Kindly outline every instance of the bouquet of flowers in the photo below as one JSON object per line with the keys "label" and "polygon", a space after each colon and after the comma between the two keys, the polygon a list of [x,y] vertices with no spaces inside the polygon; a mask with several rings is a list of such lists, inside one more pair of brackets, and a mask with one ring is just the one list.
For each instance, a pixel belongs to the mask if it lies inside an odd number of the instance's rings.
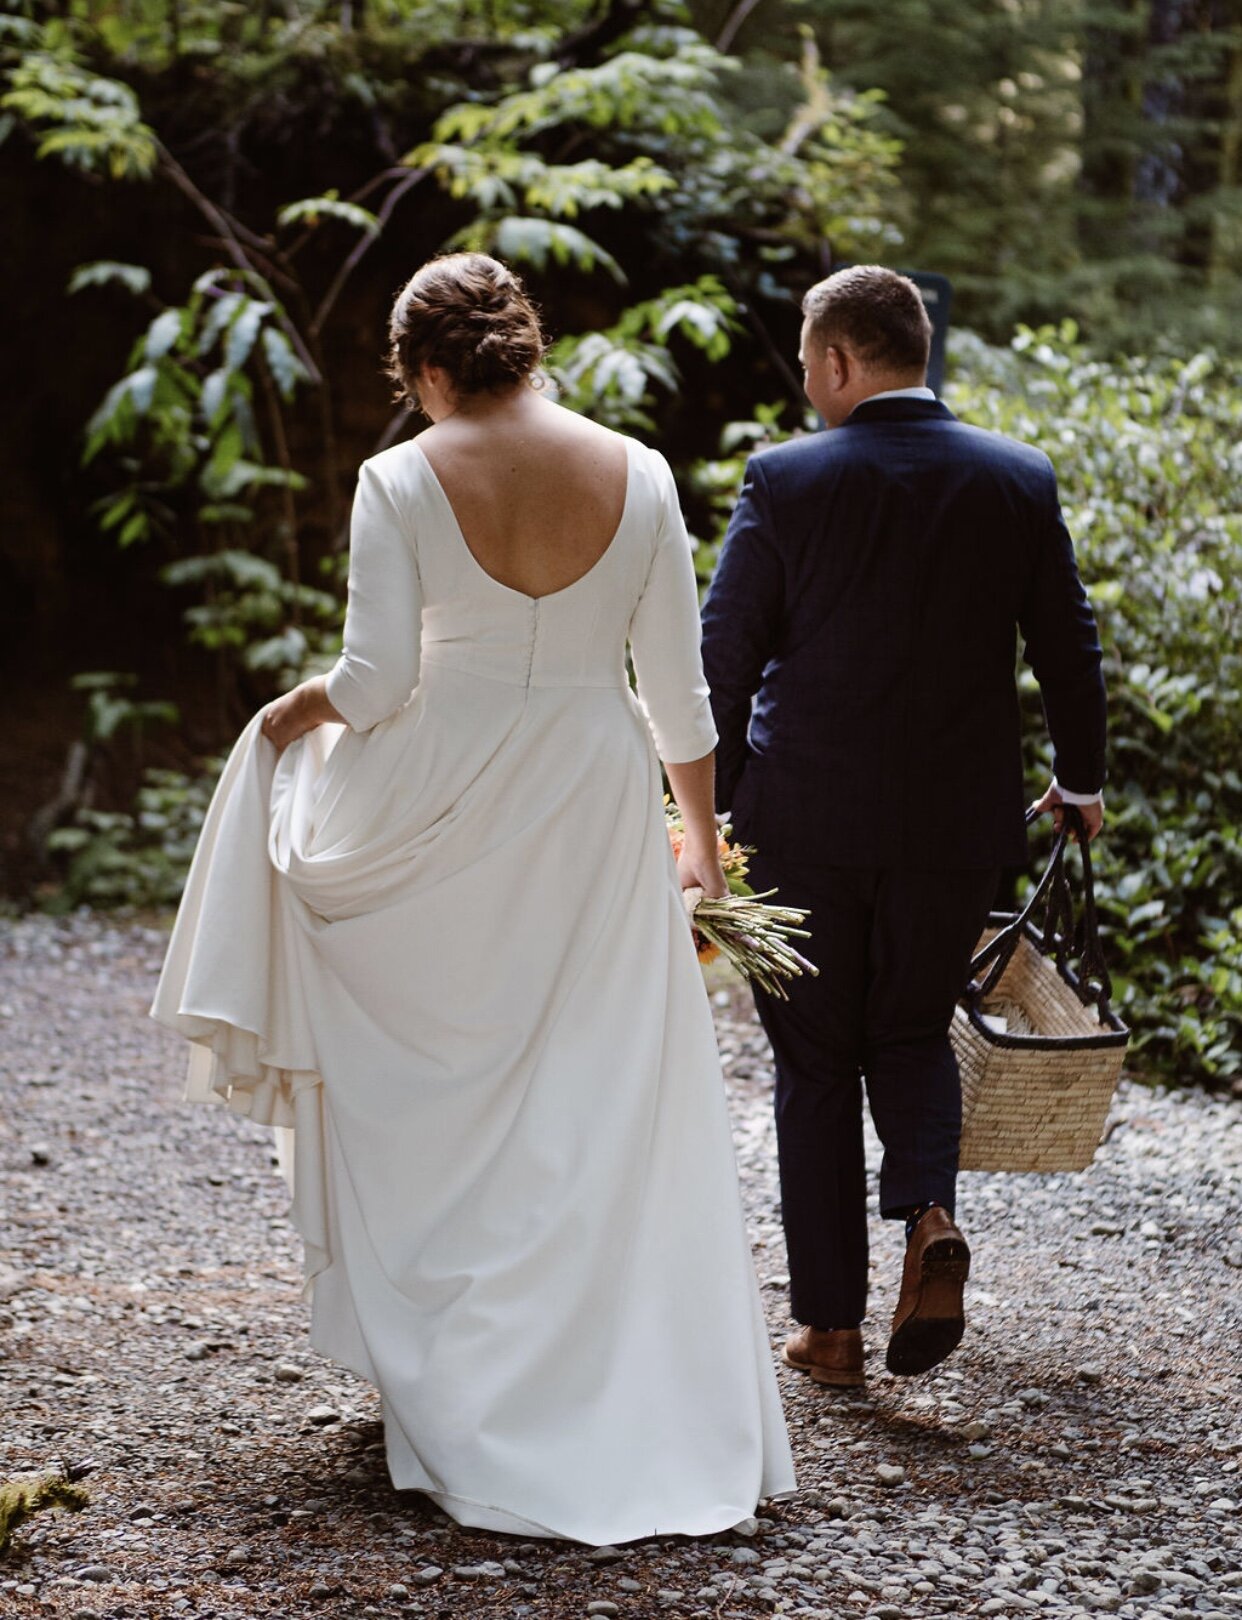
{"label": "bouquet of flowers", "polygon": [[[700,961],[705,964],[722,954],[741,975],[781,999],[788,999],[784,981],[806,974],[817,976],[818,968],[798,952],[790,940],[811,937],[802,925],[809,914],[805,909],[768,904],[776,889],[756,894],[746,882],[749,856],[755,852],[751,848],[730,842],[728,824],[719,828],[719,856],[730,892],[724,897],[709,897],[698,887],[683,891]],[[674,857],[679,857],[685,841],[684,822],[676,806],[667,795],[664,802],[667,826]]]}

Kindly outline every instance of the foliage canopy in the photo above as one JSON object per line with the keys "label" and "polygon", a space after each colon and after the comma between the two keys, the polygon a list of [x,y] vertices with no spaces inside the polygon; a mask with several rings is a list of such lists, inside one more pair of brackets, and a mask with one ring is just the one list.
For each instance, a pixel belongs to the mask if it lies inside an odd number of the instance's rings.
{"label": "foliage canopy", "polygon": [[[185,635],[212,660],[219,703],[213,747],[272,686],[326,664],[339,644],[343,534],[351,464],[410,429],[406,413],[373,413],[366,444],[348,410],[355,295],[378,305],[420,259],[451,245],[485,248],[527,269],[557,338],[548,359],[563,402],[621,429],[659,435],[681,470],[707,577],[748,449],[807,424],[792,356],[799,291],[838,260],[873,259],[949,271],[969,319],[993,339],[1021,320],[1080,315],[1094,347],[1070,325],[1023,329],[1013,345],[959,340],[951,402],[965,417],[1040,444],[1053,458],[1107,644],[1114,706],[1113,778],[1100,878],[1128,1013],[1152,1062],[1211,1077],[1239,1072],[1242,1015],[1238,558],[1242,504],[1237,363],[1212,344],[1238,303],[1242,34],[1225,7],[1097,0],[898,0],[879,11],[858,1],[494,0],[486,9],[434,0],[262,0],[251,8],[185,0],[27,0],[0,17],[0,134],[5,160],[62,165],[85,187],[160,188],[183,206],[176,248],[149,267],[142,244],[86,243],[65,295],[116,309],[128,352],[104,398],[82,410],[83,449],[100,531],[162,579],[181,607]],[[175,896],[211,780],[152,770],[130,809],[88,803],[52,837],[66,866],[62,902],[166,902]],[[170,717],[112,674],[86,687],[92,759]],[[1046,769],[1035,693],[1029,689],[1032,788]],[[1137,334],[1156,357],[1125,354]]]}

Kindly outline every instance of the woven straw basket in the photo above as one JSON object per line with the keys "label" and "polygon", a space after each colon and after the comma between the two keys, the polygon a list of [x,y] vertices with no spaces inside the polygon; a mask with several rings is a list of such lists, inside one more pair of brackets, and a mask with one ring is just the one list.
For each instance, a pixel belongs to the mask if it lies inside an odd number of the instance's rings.
{"label": "woven straw basket", "polygon": [[[1129,1033],[1109,1008],[1111,986],[1099,946],[1089,850],[1085,836],[1081,837],[1084,894],[1078,946],[1072,942],[1073,910],[1064,869],[1068,832],[1082,829],[1078,815],[1069,806],[1048,866],[1026,909],[1015,915],[993,914],[971,965],[972,979],[954,1015],[950,1033],[962,1077],[963,1123],[959,1164],[965,1170],[1036,1172],[1081,1170],[1093,1161],[1121,1069]],[[1031,920],[1041,904],[1045,908],[1042,928]],[[1071,955],[1080,959],[1077,973],[1069,964]]]}

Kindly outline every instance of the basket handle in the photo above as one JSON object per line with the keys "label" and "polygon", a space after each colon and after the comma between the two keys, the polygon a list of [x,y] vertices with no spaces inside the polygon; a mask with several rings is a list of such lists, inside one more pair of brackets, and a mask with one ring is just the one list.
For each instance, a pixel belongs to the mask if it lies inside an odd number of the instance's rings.
{"label": "basket handle", "polygon": [[[976,1004],[990,994],[1003,974],[1025,929],[1042,901],[1050,901],[1063,876],[1064,853],[1068,837],[1068,827],[1064,821],[1056,837],[1048,863],[1036,887],[1023,909],[971,958],[968,993]],[[1053,922],[1046,911],[1044,930],[1045,941],[1049,939]],[[1027,827],[1036,819],[1036,812],[1028,809],[1025,819]],[[980,969],[989,968],[982,980],[978,977]]]}
{"label": "basket handle", "polygon": [[1077,827],[1083,877],[1083,898],[1082,921],[1077,940],[1079,992],[1083,999],[1095,1001],[1102,1022],[1109,1018],[1113,986],[1104,958],[1099,932],[1089,840],[1086,836],[1079,810],[1071,806]]}
{"label": "basket handle", "polygon": [[[1104,960],[1100,939],[1089,844],[1081,814],[1075,805],[1063,805],[1062,826],[1056,837],[1048,863],[1025,907],[971,958],[967,996],[976,1007],[994,990],[1011,959],[1019,941],[1042,904],[1044,909],[1039,941],[1042,953],[1054,955],[1060,967],[1068,969],[1068,957],[1074,953],[1079,959],[1077,990],[1084,1002],[1095,1002],[1102,1022],[1109,1018],[1112,983]],[[1075,834],[1083,864],[1083,899],[1081,925],[1076,931],[1073,924],[1073,903],[1065,870],[1065,856],[1071,833]],[[1026,826],[1037,819],[1039,812],[1027,810]]]}

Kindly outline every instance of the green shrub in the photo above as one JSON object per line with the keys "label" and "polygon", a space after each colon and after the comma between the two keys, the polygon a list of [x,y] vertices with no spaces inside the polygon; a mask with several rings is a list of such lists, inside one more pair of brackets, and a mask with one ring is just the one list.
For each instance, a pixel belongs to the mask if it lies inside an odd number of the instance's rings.
{"label": "green shrub", "polygon": [[55,830],[47,840],[49,850],[68,857],[62,882],[45,903],[45,909],[62,912],[83,904],[103,908],[126,906],[143,908],[173,906],[179,901],[197,840],[224,760],[213,760],[198,777],[171,770],[147,768],[132,811],[78,810],[72,825]]}
{"label": "green shrub", "polygon": [[[1107,363],[1088,354],[1069,323],[1057,330],[1021,331],[1008,349],[991,348],[966,333],[957,337],[948,402],[962,418],[1041,446],[1058,467],[1064,508],[1104,639],[1111,722],[1108,821],[1096,849],[1097,887],[1120,1011],[1135,1031],[1134,1050],[1145,1066],[1187,1079],[1220,1080],[1242,1073],[1242,593],[1242,365],[1218,355],[1162,356]],[[220,765],[200,777],[148,770],[133,813],[83,812],[51,841],[71,858],[57,905],[162,905],[176,902]],[[758,406],[755,421],[729,424],[719,458],[692,468],[689,485],[717,533],[699,552],[700,575],[708,578],[749,450],[797,425],[790,410]],[[1035,683],[1023,670],[1028,776],[1033,793],[1049,778],[1050,753]]]}

